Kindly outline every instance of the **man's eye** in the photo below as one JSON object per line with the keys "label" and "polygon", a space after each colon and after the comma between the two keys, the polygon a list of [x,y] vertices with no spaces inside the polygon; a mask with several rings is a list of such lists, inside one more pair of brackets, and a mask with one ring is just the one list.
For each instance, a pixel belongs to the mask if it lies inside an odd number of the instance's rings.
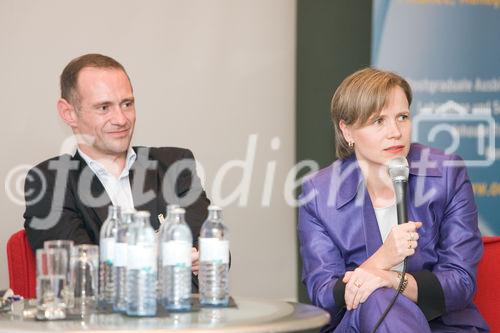
{"label": "man's eye", "polygon": [[99,107],[99,110],[105,112],[109,110],[109,106],[105,105],[103,105]]}
{"label": "man's eye", "polygon": [[383,123],[383,119],[382,118],[378,118],[376,119],[372,122],[376,125],[381,125]]}
{"label": "man's eye", "polygon": [[410,118],[409,117],[409,116],[405,114],[406,115],[400,115],[399,118],[400,121],[404,121]]}
{"label": "man's eye", "polygon": [[129,107],[133,106],[133,102],[131,101],[127,102],[124,102],[123,105],[124,108],[131,108]]}

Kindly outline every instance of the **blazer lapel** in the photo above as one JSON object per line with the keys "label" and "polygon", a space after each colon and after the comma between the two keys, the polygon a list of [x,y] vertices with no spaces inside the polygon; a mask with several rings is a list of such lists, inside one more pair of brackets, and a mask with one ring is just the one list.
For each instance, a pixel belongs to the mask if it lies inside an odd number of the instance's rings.
{"label": "blazer lapel", "polygon": [[[92,202],[92,199],[99,198],[99,202],[103,205],[86,205],[88,209],[94,213],[96,218],[96,222],[100,227],[106,219],[108,214],[108,208],[111,203],[111,201],[102,184],[98,177],[96,176],[84,160],[77,151],[74,156],[74,159],[79,161],[79,170],[78,174],[81,179],[82,175],[91,174],[90,188],[90,195],[86,202]],[[89,195],[89,193],[80,193],[76,196],[82,195],[84,196]],[[80,198],[81,200],[85,202],[85,198]],[[78,181],[81,181],[79,178]]]}
{"label": "blazer lapel", "polygon": [[157,161],[149,160],[142,150],[143,149],[137,149],[137,158],[130,170],[129,177],[134,203],[136,210],[142,210],[150,212],[151,216],[151,224],[154,229],[158,229],[160,224],[158,218],[158,214],[165,213],[166,204],[162,205],[161,194],[161,182],[159,170],[157,166]]}
{"label": "blazer lapel", "polygon": [[358,194],[364,196],[363,203],[363,224],[366,247],[367,258],[373,255],[380,247],[383,243],[373,207],[369,194],[363,182],[360,190],[359,190]]}
{"label": "blazer lapel", "polygon": [[99,193],[99,197],[101,195],[106,198],[106,204],[99,206],[93,208],[95,212],[99,219],[99,225],[102,226],[102,225],[106,219],[108,214],[108,208],[111,204],[111,200],[108,195],[98,177],[94,175],[92,182],[91,189],[92,187],[92,193]]}
{"label": "blazer lapel", "polygon": [[337,210],[346,205],[353,205],[354,210],[357,210],[360,205],[362,209],[362,222],[365,241],[367,258],[371,256],[382,245],[382,241],[378,225],[372,203],[364,182],[364,179],[354,154],[344,162],[340,167],[340,176],[341,180],[340,185],[336,189],[337,193],[336,198],[336,205]]}

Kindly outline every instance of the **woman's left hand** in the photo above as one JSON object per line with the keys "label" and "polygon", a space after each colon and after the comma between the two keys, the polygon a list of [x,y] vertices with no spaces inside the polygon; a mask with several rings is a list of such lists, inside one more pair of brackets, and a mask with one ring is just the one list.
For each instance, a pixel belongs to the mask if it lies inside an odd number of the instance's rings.
{"label": "woman's left hand", "polygon": [[392,282],[384,277],[382,273],[378,273],[376,269],[358,267],[353,271],[349,271],[344,275],[343,282],[346,283],[345,294],[344,296],[347,309],[348,310],[356,309],[360,303],[364,303],[371,294],[377,289],[382,287],[386,287],[390,288],[393,287]]}

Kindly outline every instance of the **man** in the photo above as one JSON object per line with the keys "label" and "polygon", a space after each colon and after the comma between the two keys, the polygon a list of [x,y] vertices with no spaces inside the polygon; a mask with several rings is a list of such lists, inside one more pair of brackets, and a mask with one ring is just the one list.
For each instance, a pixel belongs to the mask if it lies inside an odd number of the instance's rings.
{"label": "man", "polygon": [[[42,247],[44,241],[52,239],[71,239],[77,244],[87,243],[99,245],[99,231],[107,215],[107,209],[110,204],[149,211],[152,217],[151,224],[157,230],[160,225],[160,214],[165,215],[167,203],[176,203],[186,208],[186,219],[191,228],[196,245],[201,225],[206,217],[209,203],[195,170],[194,157],[189,150],[177,148],[160,148],[130,147],[136,118],[133,91],[130,80],[123,66],[112,58],[97,54],[87,54],[73,60],[65,67],[60,77],[61,93],[57,106],[60,117],[72,130],[77,140],[78,149],[74,156],[62,155],[40,163],[28,173],[25,185],[26,209],[24,214],[26,231],[33,250]],[[197,250],[193,248],[193,271],[197,273],[198,265]]]}

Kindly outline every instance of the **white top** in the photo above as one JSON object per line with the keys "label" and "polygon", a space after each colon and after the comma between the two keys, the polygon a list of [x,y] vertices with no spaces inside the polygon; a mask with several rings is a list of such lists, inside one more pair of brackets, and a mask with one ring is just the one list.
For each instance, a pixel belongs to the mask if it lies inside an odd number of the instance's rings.
{"label": "white top", "polygon": [[119,206],[123,209],[134,209],[134,205],[129,177],[129,173],[130,169],[137,157],[135,151],[129,147],[126,159],[126,164],[119,177],[117,178],[108,172],[103,165],[89,157],[78,148],[79,153],[86,162],[90,168],[96,175],[103,185],[106,192],[115,206]]}
{"label": "white top", "polygon": [[[397,225],[397,210],[396,203],[394,203],[388,207],[380,208],[374,208],[375,213],[381,237],[384,243],[391,230],[393,226]],[[403,268],[403,262],[393,267],[392,270],[401,272]]]}

